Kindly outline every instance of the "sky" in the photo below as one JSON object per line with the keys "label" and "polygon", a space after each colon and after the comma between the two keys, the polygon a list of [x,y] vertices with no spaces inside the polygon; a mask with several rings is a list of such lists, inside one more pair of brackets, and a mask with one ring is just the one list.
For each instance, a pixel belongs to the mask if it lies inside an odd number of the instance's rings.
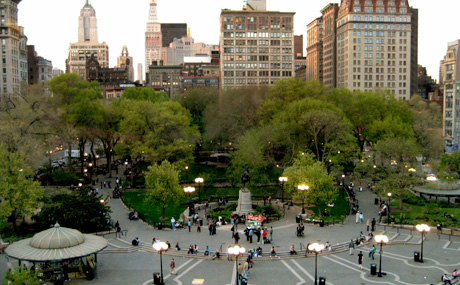
{"label": "sky", "polygon": [[[23,0],[18,6],[19,11],[18,18],[19,25],[23,26],[30,45],[34,45],[38,55],[52,61],[54,67],[65,70],[65,60],[68,55],[69,44],[78,41],[78,19],[81,9],[85,4],[86,0]],[[128,47],[129,55],[133,56],[134,68],[137,75],[137,63],[145,63],[144,48],[144,36],[148,14],[150,0],[88,0],[96,11],[98,26],[98,36],[99,42],[106,42],[109,47],[109,61],[110,67],[114,67],[124,45]],[[427,67],[428,74],[437,80],[439,76],[439,64],[447,50],[448,42],[460,39],[458,12],[460,8],[460,0],[441,0],[435,2],[427,0],[408,0],[409,5],[419,9],[419,34],[418,63]],[[219,38],[219,18],[221,9],[241,10],[244,0],[157,0],[157,9],[159,21],[163,23],[187,23],[195,42],[202,42],[208,44],[218,44]],[[267,9],[273,11],[296,12],[294,20],[294,34],[304,36],[304,56],[306,56],[306,25],[321,15],[320,10],[330,3],[339,3],[341,0],[267,0]]]}

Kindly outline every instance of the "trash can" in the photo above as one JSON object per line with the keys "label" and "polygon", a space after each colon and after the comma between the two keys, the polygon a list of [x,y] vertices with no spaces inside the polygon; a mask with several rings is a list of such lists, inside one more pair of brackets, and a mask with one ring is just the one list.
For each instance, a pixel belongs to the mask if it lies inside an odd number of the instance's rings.
{"label": "trash can", "polygon": [[156,285],[162,285],[160,275],[160,273],[156,272],[154,273],[153,274],[153,284]]}
{"label": "trash can", "polygon": [[319,277],[319,285],[326,285],[326,277]]}
{"label": "trash can", "polygon": [[370,274],[374,276],[377,274],[377,265],[375,263],[371,263],[370,266]]}
{"label": "trash can", "polygon": [[414,251],[414,261],[416,262],[420,262],[420,252],[416,251]]}
{"label": "trash can", "polygon": [[247,285],[248,283],[247,284],[247,279],[245,278],[241,278],[240,283],[240,285]]}
{"label": "trash can", "polygon": [[374,203],[375,205],[379,205],[379,199],[378,198],[374,198]]}
{"label": "trash can", "polygon": [[300,215],[296,215],[296,223],[300,223],[301,219]]}
{"label": "trash can", "polygon": [[160,221],[158,224],[158,230],[162,230],[163,225],[162,224]]}
{"label": "trash can", "polygon": [[320,227],[324,227],[324,220],[321,219],[319,223]]}

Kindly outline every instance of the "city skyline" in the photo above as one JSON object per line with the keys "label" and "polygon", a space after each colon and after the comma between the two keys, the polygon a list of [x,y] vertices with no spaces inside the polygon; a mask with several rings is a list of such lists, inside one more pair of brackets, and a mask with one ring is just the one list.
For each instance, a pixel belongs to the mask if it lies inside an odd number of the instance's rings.
{"label": "city skyline", "polygon": [[[53,62],[53,66],[65,70],[65,60],[68,55],[69,44],[78,40],[78,17],[81,9],[85,4],[85,0],[62,1],[56,0],[42,0],[40,1],[23,1],[18,5],[19,11],[18,19],[19,25],[24,26],[29,45],[34,45],[39,55]],[[131,1],[127,7],[126,1],[118,0],[110,0],[110,7],[104,0],[90,0],[90,4],[95,8],[98,25],[98,33],[99,42],[106,42],[109,47],[110,67],[115,66],[124,45],[128,47],[130,54],[133,58],[135,65],[145,62],[145,52],[144,47],[145,31],[148,18],[150,0],[143,0]],[[447,44],[460,38],[460,34],[456,35],[451,32],[451,28],[456,26],[456,12],[460,6],[459,1],[449,0],[442,1],[442,5],[434,5],[429,1],[409,0],[409,5],[419,10],[419,42],[418,63],[427,67],[428,74],[437,80],[439,75],[439,64],[447,49]],[[228,0],[222,1],[202,0],[194,2],[183,0],[157,0],[158,18],[160,23],[187,23],[195,42],[202,42],[208,44],[219,44],[219,17],[222,9],[242,10],[243,0]],[[286,12],[296,12],[294,19],[294,35],[304,35],[304,56],[306,56],[306,36],[307,24],[321,15],[320,10],[332,1],[319,0],[306,4],[298,5],[299,1],[291,0],[279,1],[267,0],[267,10]],[[41,15],[39,20],[36,15]],[[177,7],[182,8],[178,12]]]}

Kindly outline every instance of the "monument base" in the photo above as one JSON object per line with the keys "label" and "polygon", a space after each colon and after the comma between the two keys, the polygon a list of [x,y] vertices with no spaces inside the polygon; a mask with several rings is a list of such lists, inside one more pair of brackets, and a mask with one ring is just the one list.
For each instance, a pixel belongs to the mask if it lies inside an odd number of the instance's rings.
{"label": "monument base", "polygon": [[250,191],[246,188],[243,188],[239,190],[239,195],[238,204],[235,213],[239,215],[245,215],[253,212],[252,205],[252,195]]}

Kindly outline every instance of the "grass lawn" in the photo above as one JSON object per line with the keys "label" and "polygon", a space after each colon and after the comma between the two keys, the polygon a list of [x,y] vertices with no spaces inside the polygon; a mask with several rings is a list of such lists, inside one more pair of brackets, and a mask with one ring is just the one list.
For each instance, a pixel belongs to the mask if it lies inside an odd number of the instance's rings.
{"label": "grass lawn", "polygon": [[341,188],[339,188],[339,193],[337,197],[333,202],[334,206],[335,207],[330,207],[326,206],[322,208],[323,212],[325,208],[330,215],[330,216],[319,217],[318,209],[319,208],[315,206],[311,207],[307,207],[305,208],[314,212],[314,214],[311,218],[320,218],[328,222],[336,221],[344,219],[348,214],[349,212],[349,203],[347,199],[342,199],[342,191],[345,191]]}

